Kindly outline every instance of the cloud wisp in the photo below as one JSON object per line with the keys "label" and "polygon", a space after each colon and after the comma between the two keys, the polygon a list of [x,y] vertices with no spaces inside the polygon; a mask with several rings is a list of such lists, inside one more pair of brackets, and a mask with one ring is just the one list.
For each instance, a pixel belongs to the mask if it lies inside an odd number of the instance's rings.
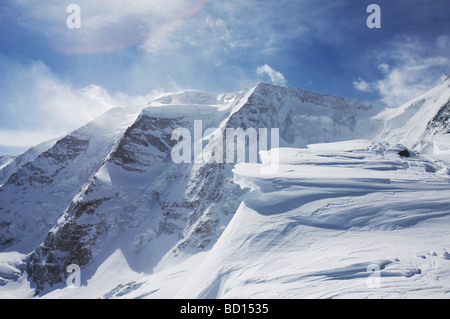
{"label": "cloud wisp", "polygon": [[353,82],[353,86],[358,90],[364,92],[376,92],[380,97],[380,102],[388,106],[399,106],[424,93],[441,82],[450,72],[450,59],[447,55],[443,55],[441,49],[445,49],[450,50],[450,43],[446,37],[442,36],[437,38],[436,43],[433,50],[429,48],[425,50],[418,39],[413,37],[409,37],[393,44],[391,48],[379,54],[378,59],[381,63],[378,64],[378,69],[382,75],[381,79],[369,81],[359,78]]}
{"label": "cloud wisp", "polygon": [[275,85],[285,86],[287,82],[287,81],[283,74],[282,73],[275,70],[271,67],[266,64],[262,66],[259,66],[256,70],[257,75],[260,77],[268,76],[268,78],[270,78],[271,83]]}
{"label": "cloud wisp", "polygon": [[131,96],[120,92],[111,94],[97,84],[81,88],[76,88],[56,75],[43,63],[39,61],[20,61],[2,58],[0,62],[0,71],[8,76],[0,79],[0,97],[2,104],[0,111],[0,148],[27,148],[50,139],[60,137],[96,118],[113,107],[117,106],[144,107],[146,101],[160,95],[160,92],[152,91],[146,96]]}

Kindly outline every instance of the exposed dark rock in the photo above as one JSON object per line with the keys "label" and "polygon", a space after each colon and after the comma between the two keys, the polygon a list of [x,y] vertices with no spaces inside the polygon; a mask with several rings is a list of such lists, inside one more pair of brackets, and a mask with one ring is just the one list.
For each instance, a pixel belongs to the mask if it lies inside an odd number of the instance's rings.
{"label": "exposed dark rock", "polygon": [[36,293],[38,294],[53,286],[65,282],[66,270],[69,265],[75,264],[81,267],[86,266],[92,259],[93,255],[92,248],[95,244],[99,235],[105,231],[105,225],[101,222],[93,224],[79,224],[78,220],[81,216],[93,214],[98,207],[109,198],[104,198],[85,202],[73,203],[67,212],[68,220],[56,229],[50,232],[45,240],[29,257],[27,261],[27,272],[32,281],[36,286]]}
{"label": "exposed dark rock", "polygon": [[450,133],[450,99],[439,111],[433,119],[428,125],[427,130],[431,130],[436,131],[439,133],[441,133],[445,132]]}
{"label": "exposed dark rock", "polygon": [[41,156],[49,158],[53,160],[57,163],[68,162],[73,160],[80,155],[80,153],[86,150],[89,145],[89,141],[78,138],[72,135],[68,135],[60,140],[49,150],[41,154],[43,155]]}
{"label": "exposed dark rock", "polygon": [[[9,184],[14,184],[18,186],[47,185],[52,183],[54,177],[60,173],[65,168],[77,157],[89,147],[89,141],[80,139],[70,135],[69,135],[58,141],[51,149],[50,149],[39,155],[35,161],[26,163],[16,173],[12,174],[8,181]],[[57,168],[52,171],[46,171],[46,168],[53,167]]]}
{"label": "exposed dark rock", "polygon": [[405,149],[399,152],[398,153],[399,156],[401,157],[405,157],[407,158],[411,156],[410,152],[407,150]]}
{"label": "exposed dark rock", "polygon": [[182,118],[170,119],[153,118],[142,114],[135,123],[127,129],[118,145],[109,160],[118,165],[122,166],[125,170],[135,172],[145,172],[145,167],[150,167],[157,162],[164,159],[169,156],[172,148],[177,142],[171,140],[171,134],[174,129],[180,127],[187,127],[192,124],[184,122]]}
{"label": "exposed dark rock", "polygon": [[114,289],[107,293],[103,295],[103,298],[106,299],[121,297],[122,297],[138,289],[147,282],[136,282],[135,281],[125,284],[121,284],[115,287]]}

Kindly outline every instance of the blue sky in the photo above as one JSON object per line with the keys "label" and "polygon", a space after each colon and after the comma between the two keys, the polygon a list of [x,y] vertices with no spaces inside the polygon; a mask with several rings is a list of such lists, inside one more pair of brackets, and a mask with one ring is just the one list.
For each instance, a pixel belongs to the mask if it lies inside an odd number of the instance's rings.
{"label": "blue sky", "polygon": [[[39,142],[65,134],[99,115],[114,105],[140,105],[164,92],[193,89],[222,93],[243,89],[261,81],[380,103],[390,106],[398,106],[441,82],[443,76],[450,74],[450,6],[447,0],[332,0],[168,0],[164,1],[120,0],[101,1],[97,0],[4,0],[0,4],[0,154],[18,153]],[[366,24],[368,4],[379,4],[381,11],[381,29],[369,29]],[[81,29],[67,29],[67,5],[78,4],[81,10]]]}

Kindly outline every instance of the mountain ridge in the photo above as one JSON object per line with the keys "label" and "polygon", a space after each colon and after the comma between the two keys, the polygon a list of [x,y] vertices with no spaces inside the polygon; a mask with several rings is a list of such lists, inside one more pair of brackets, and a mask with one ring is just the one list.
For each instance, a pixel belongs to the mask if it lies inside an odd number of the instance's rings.
{"label": "mountain ridge", "polygon": [[[38,295],[44,295],[64,286],[67,265],[78,264],[84,273],[90,274],[86,280],[94,276],[96,268],[110,257],[110,253],[119,247],[125,251],[129,266],[140,272],[152,273],[160,262],[170,263],[184,256],[210,250],[218,240],[251,190],[235,183],[234,164],[207,162],[174,164],[169,153],[176,143],[172,138],[172,132],[178,128],[185,128],[192,132],[195,120],[204,121],[203,129],[215,128],[214,134],[203,137],[205,157],[211,159],[213,149],[220,144],[227,128],[280,128],[280,147],[303,148],[311,144],[335,142],[345,140],[374,138],[383,131],[386,121],[380,116],[383,108],[378,105],[330,95],[258,83],[253,87],[229,94],[214,94],[191,90],[166,95],[148,103],[141,111],[117,108],[65,137],[19,168],[0,189],[0,237],[3,251],[18,249],[27,254],[27,275]],[[30,204],[36,208],[32,231],[26,212]],[[434,122],[447,121],[445,109]],[[50,194],[57,206],[50,205],[43,194]],[[20,218],[11,219],[11,211]],[[392,143],[402,142],[392,138]],[[61,192],[61,185],[67,188]]]}

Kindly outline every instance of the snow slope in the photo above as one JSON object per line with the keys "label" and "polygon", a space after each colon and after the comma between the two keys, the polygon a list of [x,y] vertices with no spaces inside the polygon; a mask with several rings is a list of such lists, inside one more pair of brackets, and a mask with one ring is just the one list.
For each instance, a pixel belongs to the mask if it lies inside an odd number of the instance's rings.
{"label": "snow slope", "polygon": [[[450,287],[450,262],[448,253],[450,210],[448,205],[449,177],[442,170],[441,164],[418,157],[404,161],[394,152],[380,152],[379,145],[358,141],[326,145],[313,145],[308,149],[281,149],[282,164],[278,173],[270,175],[261,175],[258,164],[239,164],[234,171],[236,182],[252,190],[243,202],[224,233],[202,263],[176,296],[180,298],[261,298],[400,297],[446,297]],[[371,271],[371,264],[380,271],[381,287],[376,289],[367,284]]]}

